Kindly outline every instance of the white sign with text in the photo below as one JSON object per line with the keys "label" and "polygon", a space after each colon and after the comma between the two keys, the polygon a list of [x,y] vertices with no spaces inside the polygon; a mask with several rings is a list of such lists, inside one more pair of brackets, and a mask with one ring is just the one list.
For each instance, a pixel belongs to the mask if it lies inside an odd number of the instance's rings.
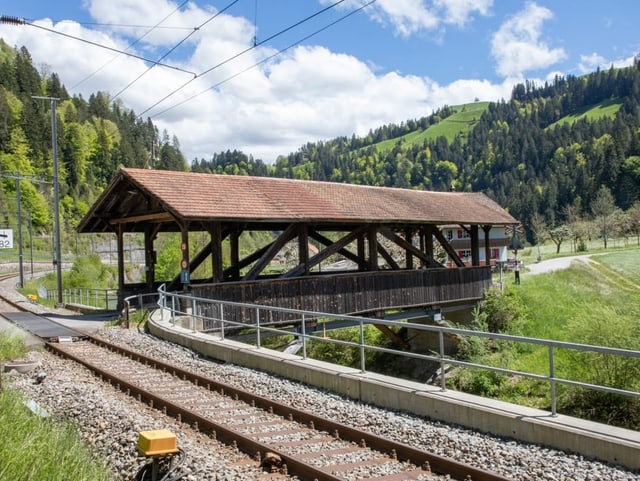
{"label": "white sign with text", "polygon": [[0,229],[0,249],[4,248],[9,249],[13,248],[13,230],[11,229]]}

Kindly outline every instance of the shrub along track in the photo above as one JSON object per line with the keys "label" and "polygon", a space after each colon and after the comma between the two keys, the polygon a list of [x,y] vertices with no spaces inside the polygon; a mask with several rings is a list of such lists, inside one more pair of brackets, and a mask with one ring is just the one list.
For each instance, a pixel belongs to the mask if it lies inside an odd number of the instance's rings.
{"label": "shrub along track", "polygon": [[251,393],[230,385],[224,384],[91,336],[89,341],[66,343],[47,343],[48,349],[60,355],[74,360],[90,369],[98,377],[130,395],[227,444],[236,446],[248,455],[259,458],[272,469],[295,476],[304,481],[336,481],[368,478],[389,481],[442,479],[447,475],[454,479],[480,481],[507,481],[503,476],[377,436]]}

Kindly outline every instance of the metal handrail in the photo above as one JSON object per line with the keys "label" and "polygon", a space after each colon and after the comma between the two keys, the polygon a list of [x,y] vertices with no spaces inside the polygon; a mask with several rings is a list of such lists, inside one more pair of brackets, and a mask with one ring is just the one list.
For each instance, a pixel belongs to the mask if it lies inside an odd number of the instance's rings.
{"label": "metal handrail", "polygon": [[[97,309],[112,310],[116,310],[118,303],[118,289],[113,289],[77,287],[73,288],[64,288],[62,291],[63,304],[73,304]],[[57,299],[57,289],[47,289],[47,299]]]}
{"label": "metal handrail", "polygon": [[[640,392],[577,381],[556,376],[555,352],[559,349],[614,355],[640,359],[640,351],[551,340],[449,327],[419,324],[406,321],[397,321],[277,307],[201,298],[185,293],[167,292],[164,284],[158,290],[158,300],[157,305],[161,311],[162,319],[167,311],[173,325],[179,317],[189,317],[191,330],[196,332],[198,322],[212,321],[218,327],[207,329],[198,329],[202,332],[217,333],[223,341],[229,328],[256,329],[256,347],[261,348],[261,338],[266,332],[283,333],[282,329],[268,325],[260,325],[260,313],[272,311],[292,315],[301,323],[301,332],[296,332],[295,336],[302,341],[302,358],[307,359],[307,344],[309,340],[328,342],[360,349],[361,371],[366,373],[365,352],[381,352],[440,363],[440,388],[446,390],[446,365],[486,370],[509,375],[515,375],[546,382],[550,384],[551,414],[557,416],[557,401],[556,388],[559,384],[602,391],[615,394],[640,398]],[[455,359],[445,354],[444,343],[445,334],[474,337],[544,346],[548,349],[548,374],[539,374],[474,363]],[[438,353],[426,354],[396,350],[365,344],[364,327],[373,324],[409,328],[421,331],[429,331],[438,334]],[[360,329],[359,343],[334,339],[326,339],[306,332],[306,326],[309,321],[319,319],[348,321]],[[225,317],[225,307],[242,308],[255,311],[256,322],[250,324],[233,320]],[[202,312],[218,312],[216,317],[206,316]],[[218,309],[202,309],[205,305],[216,306]]]}

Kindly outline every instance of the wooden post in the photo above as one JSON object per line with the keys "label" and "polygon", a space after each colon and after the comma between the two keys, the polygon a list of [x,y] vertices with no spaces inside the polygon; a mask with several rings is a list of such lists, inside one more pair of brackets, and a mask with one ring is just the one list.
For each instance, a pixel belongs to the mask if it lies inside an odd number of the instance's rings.
{"label": "wooden post", "polygon": [[224,273],[222,249],[222,227],[221,222],[213,222],[210,233],[211,237],[211,251],[212,273],[212,278],[213,282],[222,282],[224,279]]}

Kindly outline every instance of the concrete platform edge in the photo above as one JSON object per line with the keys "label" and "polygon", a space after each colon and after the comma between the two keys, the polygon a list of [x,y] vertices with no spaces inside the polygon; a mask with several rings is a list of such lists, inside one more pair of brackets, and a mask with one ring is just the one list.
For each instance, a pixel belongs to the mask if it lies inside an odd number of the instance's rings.
{"label": "concrete platform edge", "polygon": [[148,324],[151,333],[159,337],[194,350],[208,357],[259,370],[327,389],[355,400],[386,408],[405,412],[503,437],[536,444],[597,459],[635,471],[640,469],[640,433],[638,432],[560,415],[554,417],[549,412],[525,407],[453,391],[443,391],[437,387],[361,371],[262,348],[258,348],[230,340],[223,340],[176,326],[154,314]]}

